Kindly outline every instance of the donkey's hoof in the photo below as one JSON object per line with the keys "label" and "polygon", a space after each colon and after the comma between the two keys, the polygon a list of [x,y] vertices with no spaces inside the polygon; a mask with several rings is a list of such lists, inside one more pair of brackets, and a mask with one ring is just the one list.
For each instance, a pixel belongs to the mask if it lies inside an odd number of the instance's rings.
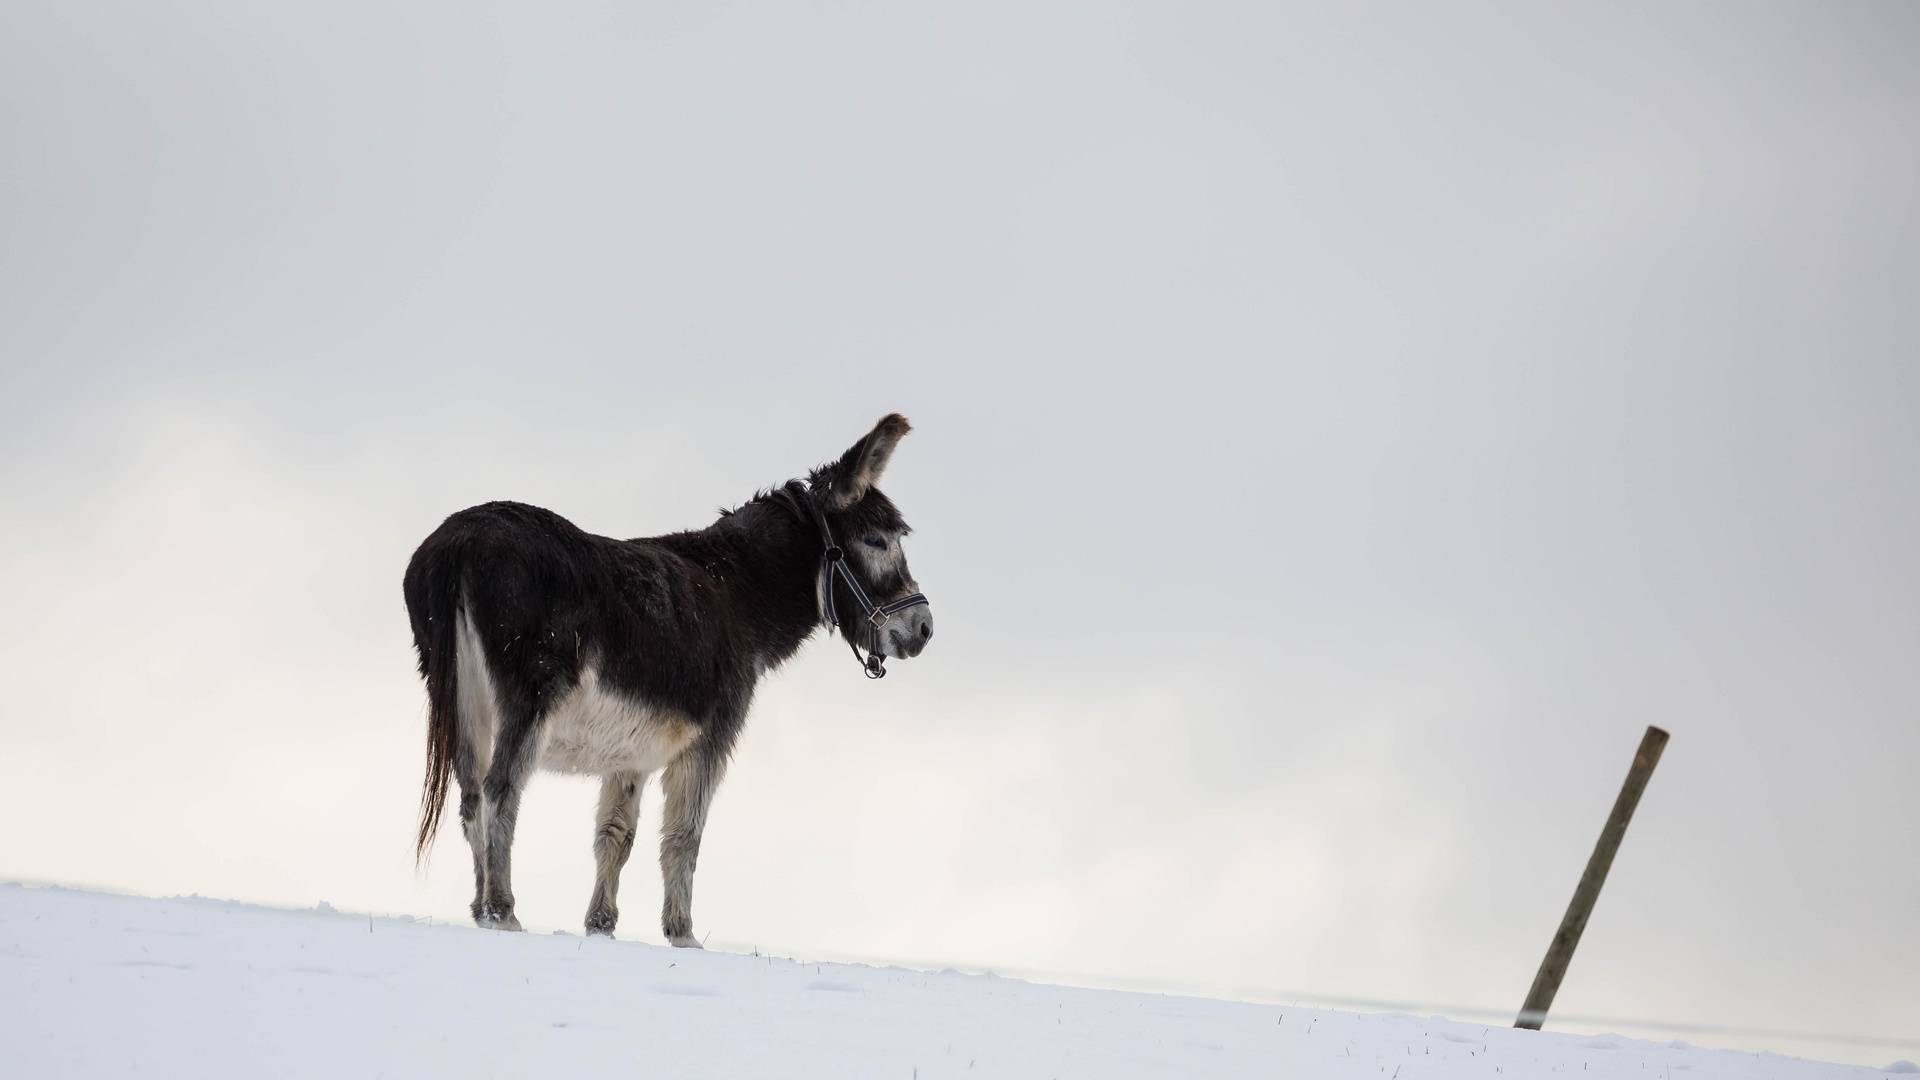
{"label": "donkey's hoof", "polygon": [[668,940],[673,947],[680,948],[686,948],[703,949],[704,947],[699,940],[691,936],[670,936]]}
{"label": "donkey's hoof", "polygon": [[601,912],[589,913],[585,923],[585,930],[588,936],[600,936],[613,937],[618,915]]}
{"label": "donkey's hoof", "polygon": [[499,914],[491,913],[484,913],[476,919],[477,925],[484,929],[518,932],[524,929],[514,913],[508,912]]}

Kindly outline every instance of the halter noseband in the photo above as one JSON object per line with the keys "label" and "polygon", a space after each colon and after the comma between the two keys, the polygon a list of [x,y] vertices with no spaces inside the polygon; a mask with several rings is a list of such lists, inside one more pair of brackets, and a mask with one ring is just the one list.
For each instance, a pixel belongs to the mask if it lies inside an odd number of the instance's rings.
{"label": "halter noseband", "polygon": [[917,592],[883,605],[877,605],[872,602],[848,566],[844,550],[834,543],[823,512],[810,488],[803,489],[796,480],[787,489],[799,495],[820,531],[824,549],[817,588],[824,599],[823,617],[830,630],[841,625],[833,595],[833,579],[836,573],[845,584],[864,614],[868,654],[863,658],[851,632],[845,635],[855,658],[861,662],[868,679],[880,679],[886,675],[880,635],[882,626],[898,613],[916,605],[931,605],[924,594]]}

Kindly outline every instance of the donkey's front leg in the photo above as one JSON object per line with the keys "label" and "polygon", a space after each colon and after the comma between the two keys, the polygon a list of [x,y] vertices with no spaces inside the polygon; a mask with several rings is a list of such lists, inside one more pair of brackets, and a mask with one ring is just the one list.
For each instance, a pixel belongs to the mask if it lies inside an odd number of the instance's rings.
{"label": "donkey's front leg", "polygon": [[596,868],[595,888],[585,923],[586,933],[612,936],[619,915],[616,904],[620,874],[631,853],[637,830],[641,793],[647,776],[643,772],[621,771],[603,777],[594,845]]}
{"label": "donkey's front leg", "polygon": [[699,741],[680,754],[665,770],[662,781],[665,799],[660,858],[664,888],[662,929],[669,942],[676,947],[703,947],[693,935],[691,912],[692,883],[708,809],[725,769],[725,754],[715,752]]}
{"label": "donkey's front leg", "polygon": [[514,914],[514,899],[511,886],[511,850],[520,800],[539,746],[531,716],[518,723],[508,722],[496,739],[491,766],[483,783],[486,849],[484,891],[475,920],[481,927],[515,931],[523,929]]}

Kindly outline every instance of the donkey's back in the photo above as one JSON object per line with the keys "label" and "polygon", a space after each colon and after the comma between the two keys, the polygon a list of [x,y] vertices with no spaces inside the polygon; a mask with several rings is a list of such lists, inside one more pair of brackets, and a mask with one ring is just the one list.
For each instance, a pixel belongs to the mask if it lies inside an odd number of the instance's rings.
{"label": "donkey's back", "polygon": [[403,586],[417,640],[435,644],[452,619],[457,647],[458,619],[463,612],[495,671],[547,703],[588,674],[631,694],[703,714],[712,710],[715,685],[690,668],[709,667],[726,656],[729,626],[699,558],[699,533],[622,541],[588,533],[552,511],[516,502],[491,502],[452,514],[416,551]]}

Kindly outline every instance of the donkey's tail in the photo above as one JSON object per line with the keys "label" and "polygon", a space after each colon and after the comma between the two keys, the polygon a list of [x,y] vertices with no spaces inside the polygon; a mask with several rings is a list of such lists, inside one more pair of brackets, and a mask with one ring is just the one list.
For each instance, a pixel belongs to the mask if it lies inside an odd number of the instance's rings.
{"label": "donkey's tail", "polygon": [[421,673],[428,692],[427,765],[422,792],[420,820],[416,840],[416,862],[422,860],[437,832],[452,775],[457,725],[457,623],[462,590],[457,565],[437,536],[430,538],[415,554],[408,567],[403,586]]}

